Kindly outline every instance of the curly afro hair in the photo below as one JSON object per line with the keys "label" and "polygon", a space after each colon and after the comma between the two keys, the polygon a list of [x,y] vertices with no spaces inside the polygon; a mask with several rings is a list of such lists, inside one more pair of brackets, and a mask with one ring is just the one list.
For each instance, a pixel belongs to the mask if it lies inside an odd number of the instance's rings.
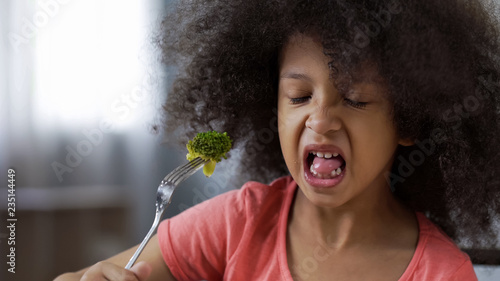
{"label": "curly afro hair", "polygon": [[280,51],[291,35],[299,32],[319,36],[326,54],[331,60],[329,64],[333,83],[338,87],[347,87],[360,75],[362,63],[368,61],[374,64],[389,87],[389,98],[393,105],[393,118],[399,137],[415,140],[415,146],[399,148],[388,180],[397,197],[417,211],[422,211],[463,247],[485,248],[495,246],[498,233],[494,226],[500,215],[499,167],[500,147],[500,88],[499,25],[493,12],[497,7],[491,3],[463,0],[422,1],[374,0],[337,0],[321,1],[249,0],[207,1],[192,0],[176,5],[164,20],[158,40],[166,64],[177,68],[177,76],[168,94],[163,125],[168,141],[178,141],[183,145],[198,132],[210,130],[225,131],[232,137],[244,160],[241,164],[248,178],[266,182],[287,172],[280,149],[276,123],[278,60]]}

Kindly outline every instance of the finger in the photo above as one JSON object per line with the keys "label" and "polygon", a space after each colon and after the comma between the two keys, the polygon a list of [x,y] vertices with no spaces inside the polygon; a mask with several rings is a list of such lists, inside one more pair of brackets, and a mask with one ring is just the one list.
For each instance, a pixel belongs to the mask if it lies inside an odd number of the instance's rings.
{"label": "finger", "polygon": [[107,262],[99,262],[90,268],[84,275],[80,281],[98,281],[102,280],[119,281],[138,281],[138,280],[134,273],[121,267],[111,263]]}
{"label": "finger", "polygon": [[140,281],[146,280],[150,275],[152,271],[152,266],[147,263],[143,261],[142,261],[140,262],[139,262],[130,269],[133,273],[134,272],[137,277]]}
{"label": "finger", "polygon": [[139,280],[132,271],[128,270],[121,266],[116,265],[112,263],[107,263],[107,262],[103,265],[102,270],[102,272],[106,280],[115,281],[139,281]]}
{"label": "finger", "polygon": [[107,280],[103,275],[102,270],[103,264],[104,263],[100,262],[98,263],[97,263],[92,266],[86,271],[85,272],[80,280],[81,281],[107,281]]}

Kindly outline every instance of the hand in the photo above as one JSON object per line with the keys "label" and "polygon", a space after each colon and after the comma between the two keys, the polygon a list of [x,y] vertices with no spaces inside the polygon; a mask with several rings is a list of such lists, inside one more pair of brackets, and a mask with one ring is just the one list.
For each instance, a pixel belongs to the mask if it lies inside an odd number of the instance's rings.
{"label": "hand", "polygon": [[177,280],[172,275],[168,267],[165,263],[161,252],[157,235],[154,235],[141,254],[141,260],[129,270],[124,269],[125,265],[136,250],[138,246],[133,247],[105,260],[93,265],[93,266],[85,268],[73,273],[65,273],[57,277],[54,281],[101,281],[105,280],[116,281],[147,281],[173,281]]}
{"label": "hand", "polygon": [[100,262],[94,265],[87,270],[84,274],[80,280],[83,281],[98,281],[102,280],[119,281],[144,281],[148,278],[151,273],[152,269],[148,263],[141,261],[136,264],[129,270],[127,270],[122,267],[109,262]]}

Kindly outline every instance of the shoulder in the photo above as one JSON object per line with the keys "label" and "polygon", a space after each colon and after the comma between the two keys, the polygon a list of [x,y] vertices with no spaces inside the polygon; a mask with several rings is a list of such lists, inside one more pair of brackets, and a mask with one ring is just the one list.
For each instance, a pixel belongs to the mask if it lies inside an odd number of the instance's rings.
{"label": "shoulder", "polygon": [[221,280],[227,263],[240,249],[245,248],[249,239],[263,233],[277,225],[274,213],[279,213],[285,197],[290,194],[288,190],[293,190],[292,179],[284,177],[276,180],[269,185],[256,182],[247,182],[241,189],[229,191],[191,207],[178,215],[162,222],[158,230],[158,237],[162,254],[166,263],[176,278],[186,280]]}
{"label": "shoulder", "polygon": [[457,246],[440,228],[435,225],[421,213],[417,213],[419,225],[419,241],[412,261],[409,267],[413,277],[407,280],[462,280],[467,281],[477,280],[472,264],[468,255],[460,250]]}
{"label": "shoulder", "polygon": [[251,181],[243,185],[238,195],[238,199],[245,201],[246,204],[255,205],[261,205],[266,203],[266,201],[273,200],[278,200],[286,196],[290,192],[292,191],[290,187],[293,181],[291,177],[287,176],[288,177],[282,177],[275,180],[269,184],[265,184]]}
{"label": "shoulder", "polygon": [[[422,242],[422,246],[425,246],[424,250],[424,254],[427,256],[439,255],[446,258],[446,263],[449,264],[452,262],[460,264],[461,263],[469,260],[468,255],[461,251],[453,241],[453,240],[446,235],[439,227],[434,224],[422,214],[418,213],[418,218],[420,231],[419,238]],[[419,245],[421,244],[419,241]]]}
{"label": "shoulder", "polygon": [[205,225],[206,228],[223,230],[226,236],[235,241],[239,240],[250,234],[256,235],[256,232],[261,233],[268,233],[274,229],[278,223],[280,217],[285,208],[289,198],[292,196],[296,185],[291,177],[282,177],[269,184],[251,181],[244,184],[240,189],[231,191],[208,200],[191,208],[193,210],[186,210],[187,214],[195,214],[192,216],[186,215],[183,223],[188,219],[193,221],[197,221],[197,225]]}
{"label": "shoulder", "polygon": [[276,179],[272,183],[267,184],[251,181],[246,183],[238,190],[236,190],[223,194],[212,199],[213,202],[207,202],[207,204],[222,206],[238,212],[239,218],[244,217],[248,219],[257,219],[261,216],[270,215],[273,213],[279,213],[280,210],[285,198],[294,190],[292,178],[288,176]]}
{"label": "shoulder", "polygon": [[269,184],[265,184],[252,181],[246,183],[239,189],[229,191],[202,202],[186,210],[177,216],[171,219],[171,221],[183,221],[184,224],[187,220],[195,222],[198,226],[207,224],[213,227],[223,223],[228,223],[234,220],[236,224],[240,225],[247,220],[252,220],[257,216],[273,211],[280,206],[283,200],[292,190],[293,181],[291,177],[282,177]]}

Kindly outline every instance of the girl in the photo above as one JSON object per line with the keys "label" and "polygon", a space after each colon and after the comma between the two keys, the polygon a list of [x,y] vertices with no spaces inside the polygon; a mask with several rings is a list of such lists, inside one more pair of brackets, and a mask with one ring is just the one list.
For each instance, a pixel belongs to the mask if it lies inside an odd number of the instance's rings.
{"label": "girl", "polygon": [[197,132],[212,130],[227,131],[242,154],[242,177],[266,182],[276,179],[268,185],[250,181],[240,189],[216,197],[164,222],[131,271],[123,269],[135,248],[81,271],[60,276],[58,280],[476,280],[471,261],[454,243],[467,248],[494,247],[497,236],[494,223],[500,213],[499,171],[500,97],[499,31],[490,4],[477,1],[338,0],[334,1],[231,0],[227,1],[191,1],[181,4],[165,19],[159,43],[164,51],[166,63],[178,66],[179,73],[165,105],[165,127],[167,132],[183,132],[182,145]]}

